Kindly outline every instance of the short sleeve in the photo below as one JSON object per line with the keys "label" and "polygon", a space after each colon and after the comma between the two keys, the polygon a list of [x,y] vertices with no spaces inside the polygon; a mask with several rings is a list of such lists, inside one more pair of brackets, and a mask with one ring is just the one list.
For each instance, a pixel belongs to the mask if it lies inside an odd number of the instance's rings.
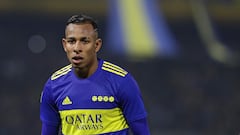
{"label": "short sleeve", "polygon": [[53,93],[51,93],[52,89],[51,91],[49,84],[50,85],[48,81],[45,85],[41,95],[40,104],[40,118],[42,122],[48,125],[57,126],[60,124],[60,118],[58,110],[53,99],[52,98],[51,94]]}
{"label": "short sleeve", "polygon": [[119,91],[119,96],[121,107],[123,111],[124,115],[128,122],[129,123],[133,122],[133,121],[141,119],[146,117],[147,114],[145,109],[141,93],[138,85],[135,79],[134,79],[129,73],[121,84]]}

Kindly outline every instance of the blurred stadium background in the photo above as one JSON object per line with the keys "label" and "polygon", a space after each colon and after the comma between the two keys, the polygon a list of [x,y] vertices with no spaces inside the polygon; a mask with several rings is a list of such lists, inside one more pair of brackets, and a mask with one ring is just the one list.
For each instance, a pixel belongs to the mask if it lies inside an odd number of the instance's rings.
{"label": "blurred stadium background", "polygon": [[149,123],[152,135],[236,135],[240,133],[240,67],[239,63],[240,45],[240,0],[204,0],[200,1],[188,0],[124,0],[120,1],[102,0],[72,0],[68,1],[54,0],[50,1],[46,0],[39,1],[25,0],[2,0],[0,4],[0,20],[1,66],[0,76],[1,80],[0,101],[0,135],[35,135],[40,134],[41,124],[39,118],[39,100],[43,85],[52,72],[68,63],[60,41],[64,35],[65,21],[73,14],[85,13],[93,16],[99,21],[101,37],[103,41],[103,47],[99,55],[103,58],[126,68],[133,74],[140,85],[148,114]]}

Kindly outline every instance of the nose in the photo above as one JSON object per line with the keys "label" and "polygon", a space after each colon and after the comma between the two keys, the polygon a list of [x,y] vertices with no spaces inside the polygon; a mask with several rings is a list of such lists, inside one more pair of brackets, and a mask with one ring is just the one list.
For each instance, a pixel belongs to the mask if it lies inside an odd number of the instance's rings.
{"label": "nose", "polygon": [[82,44],[78,41],[77,41],[74,46],[74,52],[78,53],[81,52],[82,52]]}

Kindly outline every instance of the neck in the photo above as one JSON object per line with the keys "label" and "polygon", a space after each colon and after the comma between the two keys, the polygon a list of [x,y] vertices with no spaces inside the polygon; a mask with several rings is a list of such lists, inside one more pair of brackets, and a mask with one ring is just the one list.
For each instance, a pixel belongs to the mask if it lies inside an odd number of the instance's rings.
{"label": "neck", "polygon": [[88,78],[89,77],[97,70],[98,66],[98,60],[94,61],[93,63],[88,65],[88,66],[82,68],[76,67],[78,68],[74,68],[74,72],[77,77],[80,78]]}

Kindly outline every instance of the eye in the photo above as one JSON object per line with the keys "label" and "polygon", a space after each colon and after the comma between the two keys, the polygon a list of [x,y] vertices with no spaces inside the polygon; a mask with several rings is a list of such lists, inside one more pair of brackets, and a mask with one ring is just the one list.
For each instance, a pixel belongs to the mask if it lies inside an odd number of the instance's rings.
{"label": "eye", "polygon": [[71,44],[75,44],[76,42],[76,40],[74,39],[67,39],[67,43]]}
{"label": "eye", "polygon": [[86,38],[82,38],[84,39],[81,39],[81,43],[83,44],[87,44],[91,41],[90,40]]}

